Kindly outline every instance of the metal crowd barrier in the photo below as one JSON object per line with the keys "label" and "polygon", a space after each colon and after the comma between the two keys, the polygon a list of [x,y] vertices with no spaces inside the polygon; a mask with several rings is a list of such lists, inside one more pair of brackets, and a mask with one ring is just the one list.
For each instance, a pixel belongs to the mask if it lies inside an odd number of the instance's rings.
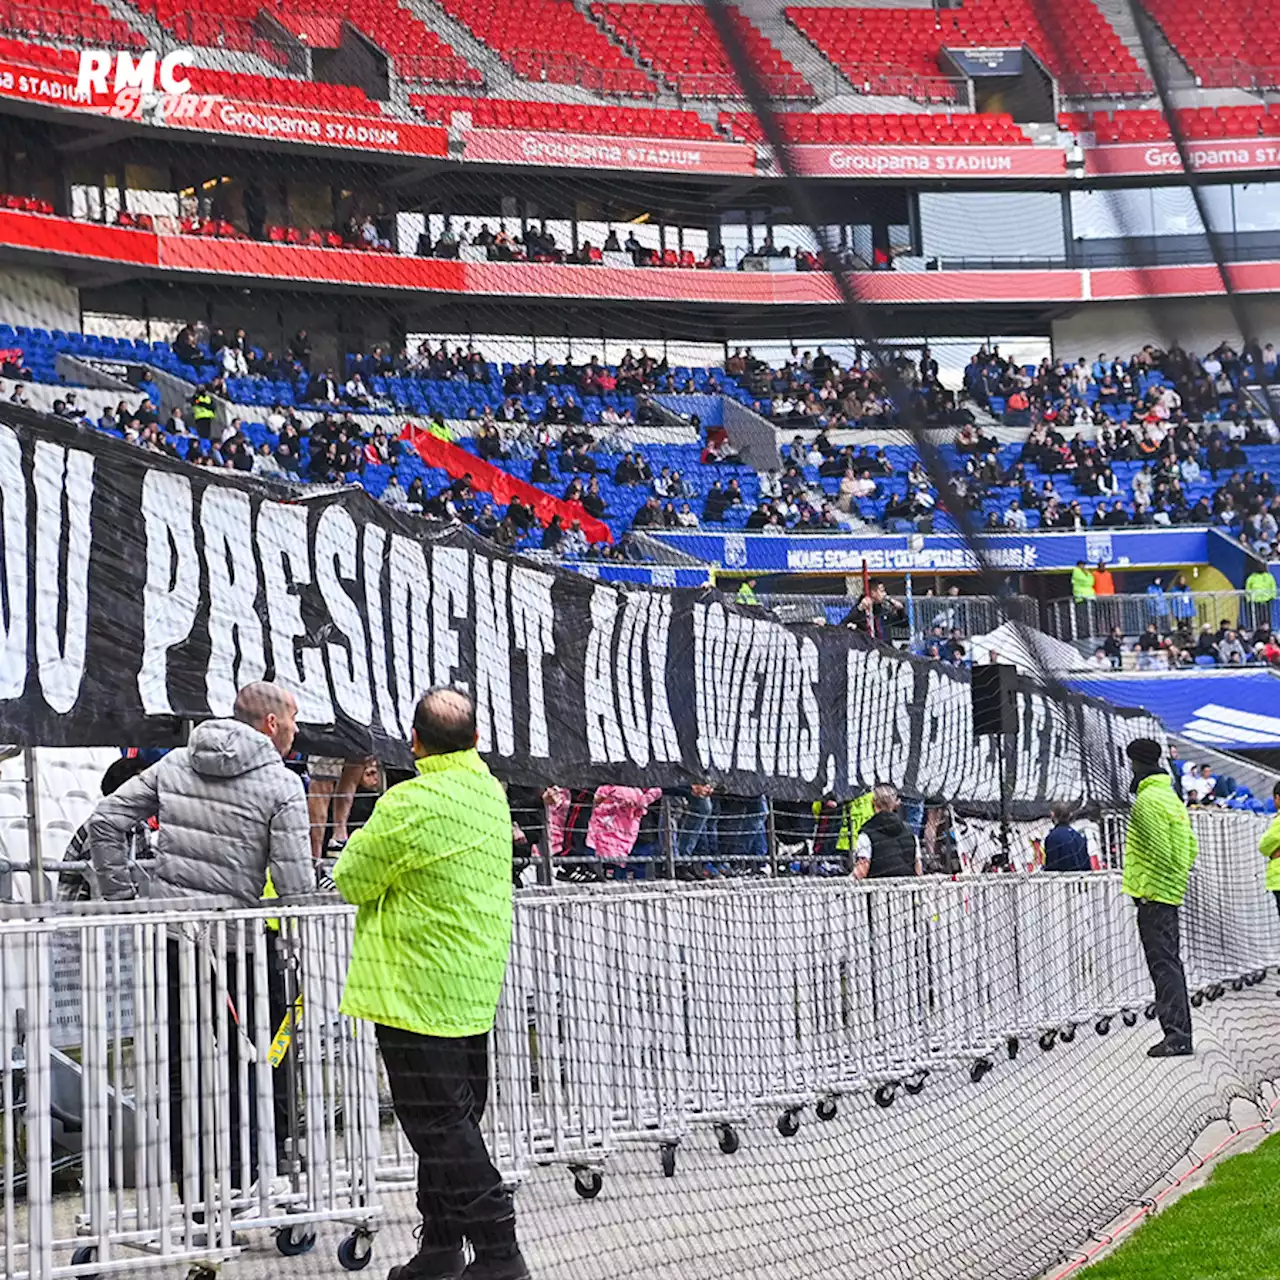
{"label": "metal crowd barrier", "polygon": [[[784,1137],[794,1135],[808,1110],[829,1121],[846,1095],[868,1091],[888,1106],[899,1089],[917,1093],[935,1072],[962,1069],[977,1082],[1027,1036],[1047,1047],[1089,1025],[1104,1035],[1118,1016],[1131,1026],[1147,1007],[1151,990],[1119,871],[1065,875],[1009,873],[889,882],[780,878],[563,884],[517,891],[508,976],[491,1045],[492,1088],[483,1127],[498,1167],[515,1184],[543,1165],[567,1168],[583,1198],[599,1194],[610,1157],[626,1148],[652,1148],[673,1177],[680,1143],[707,1129],[731,1155],[742,1124],[764,1112]],[[373,1029],[338,1014],[356,913],[337,901],[314,899],[245,911],[215,901],[7,908],[0,916],[0,1135],[4,1153],[0,1257],[13,1280],[98,1275],[184,1261],[205,1268],[235,1257],[246,1231],[270,1230],[285,1255],[309,1250],[319,1224],[348,1223],[338,1260],[353,1270],[369,1261],[386,1189],[413,1179],[415,1159],[385,1107]],[[1256,817],[1203,812],[1193,816],[1203,849],[1183,914],[1184,952],[1197,1003],[1250,983],[1280,958],[1280,918],[1264,885]],[[78,1170],[78,1192],[61,1180]]]}

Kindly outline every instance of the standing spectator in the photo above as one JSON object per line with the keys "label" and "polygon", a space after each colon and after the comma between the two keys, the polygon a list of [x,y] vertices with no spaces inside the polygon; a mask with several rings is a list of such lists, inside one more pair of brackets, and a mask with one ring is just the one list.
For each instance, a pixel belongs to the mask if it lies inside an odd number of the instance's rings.
{"label": "standing spectator", "polygon": [[872,791],[873,814],[861,827],[855,844],[853,875],[854,879],[918,876],[922,874],[921,858],[918,839],[898,815],[899,796],[895,787],[879,783]]}
{"label": "standing spectator", "polygon": [[[1280,811],[1261,838],[1260,853],[1267,860],[1266,873],[1266,889],[1272,892],[1278,909],[1280,909]],[[1277,810],[1280,810],[1280,781],[1273,788],[1273,797]]]}
{"label": "standing spectator", "polygon": [[[473,702],[457,689],[437,688],[426,692],[415,709],[412,742],[417,776],[386,791],[365,826],[352,836],[332,874],[342,896],[358,908],[352,952],[341,1008],[346,1015],[374,1022],[398,1120],[418,1157],[418,1206],[423,1218],[420,1248],[412,1260],[391,1269],[389,1280],[530,1280],[517,1243],[514,1204],[488,1154],[480,1126],[489,1092],[488,1040],[507,966],[512,922],[512,819],[504,792],[474,748],[478,740]],[[476,1257],[464,1270],[463,1240],[470,1240]]]}
{"label": "standing spectator", "polygon": [[1093,576],[1094,580],[1094,597],[1114,596],[1116,592],[1114,578],[1105,561],[1099,560]]}
{"label": "standing spectator", "polygon": [[1179,908],[1185,896],[1190,870],[1198,853],[1197,843],[1184,807],[1173,792],[1170,776],[1161,764],[1161,746],[1155,739],[1139,738],[1127,745],[1136,796],[1131,813],[1125,850],[1123,891],[1135,900],[1139,933],[1154,989],[1156,1010],[1165,1037],[1147,1051],[1150,1058],[1189,1056],[1193,1051],[1191,1014],[1180,950]]}
{"label": "standing spectator", "polygon": [[596,789],[586,836],[586,844],[602,862],[617,864],[625,863],[634,848],[641,823],[649,807],[662,797],[662,788],[640,788],[606,785]]}
{"label": "standing spectator", "polygon": [[1050,872],[1084,872],[1092,870],[1085,836],[1071,825],[1072,809],[1070,805],[1058,802],[1051,807],[1051,817],[1054,824],[1044,841],[1044,870]]}
{"label": "standing spectator", "polygon": [[[290,693],[273,683],[255,682],[238,691],[231,718],[207,720],[193,729],[187,746],[174,751],[103,799],[88,821],[90,854],[102,896],[109,900],[131,899],[141,893],[128,862],[128,838],[138,824],[158,819],[157,854],[147,871],[149,896],[171,898],[193,895],[226,896],[245,906],[256,906],[268,891],[294,896],[314,891],[316,882],[308,846],[306,801],[301,779],[283,765],[296,733],[297,702]],[[214,1087],[202,1064],[184,1063],[182,1026],[193,996],[181,984],[183,950],[191,945],[171,936],[168,942],[168,1026],[171,1165],[180,1187],[184,1185],[184,1094]],[[243,1189],[257,1176],[257,1108],[251,1104],[242,1117],[239,1077],[242,1038],[254,1042],[256,1015],[252,965],[236,980],[240,958],[233,949],[226,957],[228,992],[237,1008],[241,1032],[225,1038],[225,1051],[230,1082],[226,1123],[233,1135],[248,1127],[250,1170],[242,1169],[240,1141],[231,1142],[230,1185]],[[271,1027],[278,1025],[285,1009],[282,986],[269,992]],[[195,965],[207,973],[208,957],[198,952]],[[249,1066],[249,1099],[255,1098],[253,1066]]]}
{"label": "standing spectator", "polygon": [[1277,597],[1277,583],[1266,564],[1260,564],[1247,576],[1245,584],[1245,595],[1254,628],[1272,628],[1274,604]]}
{"label": "standing spectator", "polygon": [[309,781],[307,802],[312,856],[317,863],[326,851],[339,852],[348,840],[348,820],[356,789],[367,763],[366,758],[346,759],[312,755],[307,760]]}

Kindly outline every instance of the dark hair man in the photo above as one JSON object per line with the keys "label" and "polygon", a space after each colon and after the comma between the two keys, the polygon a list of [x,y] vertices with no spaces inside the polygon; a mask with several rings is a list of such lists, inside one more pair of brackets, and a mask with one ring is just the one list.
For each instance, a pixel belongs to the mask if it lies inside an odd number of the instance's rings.
{"label": "dark hair man", "polygon": [[[488,1095],[488,1042],[508,961],[512,913],[512,822],[505,795],[478,753],[474,704],[463,692],[437,687],[424,694],[415,711],[412,738],[417,776],[391,788],[379,800],[365,826],[352,835],[332,874],[342,897],[358,907],[353,950],[342,1002],[343,1013],[374,1022],[398,1118],[418,1157],[418,1207],[423,1219],[420,1249],[412,1259],[391,1269],[389,1280],[523,1280],[530,1276],[517,1244],[513,1202],[487,1152],[480,1126]],[[475,1260],[465,1266],[464,1239],[473,1245]]]}
{"label": "dark hair man", "polygon": [[1193,1052],[1191,1016],[1180,950],[1179,911],[1198,848],[1184,805],[1173,792],[1171,776],[1161,762],[1162,747],[1154,739],[1140,738],[1130,742],[1126,750],[1131,763],[1135,796],[1126,839],[1123,892],[1136,900],[1139,933],[1155,992],[1155,1005],[1165,1039],[1147,1050],[1150,1057],[1188,1056]]}

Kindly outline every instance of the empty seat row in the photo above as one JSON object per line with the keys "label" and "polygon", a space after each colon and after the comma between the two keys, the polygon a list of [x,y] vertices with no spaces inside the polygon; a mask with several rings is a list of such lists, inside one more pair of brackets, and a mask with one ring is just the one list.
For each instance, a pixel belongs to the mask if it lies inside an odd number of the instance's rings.
{"label": "empty seat row", "polygon": [[226,97],[241,101],[297,106],[329,111],[359,113],[377,112],[377,105],[369,100],[364,91],[354,86],[303,81],[282,77],[264,76],[193,68],[187,73],[193,92]]}
{"label": "empty seat row", "polygon": [[[1008,114],[939,114],[921,112],[905,114],[860,113],[843,115],[831,113],[780,113],[776,117],[790,141],[799,144],[936,145],[1031,145],[1030,140]],[[726,132],[744,141],[760,143],[766,140],[758,119],[753,113],[721,113],[719,120]]]}
{"label": "empty seat row", "polygon": [[690,139],[710,139],[716,136],[714,130],[694,112],[651,108],[612,107],[590,104],[467,98],[437,95],[411,95],[410,104],[432,122],[448,124],[455,112],[470,113],[473,125],[479,128],[540,130],[598,135]]}
{"label": "empty seat row", "polygon": [[1276,31],[1275,10],[1254,0],[1152,0],[1144,6],[1205,88],[1247,87],[1273,88],[1280,79],[1280,32]]}
{"label": "empty seat row", "polygon": [[[1183,136],[1192,141],[1280,136],[1280,104],[1248,105],[1182,109],[1177,112],[1177,121]],[[1072,133],[1093,132],[1099,144],[1170,140],[1172,136],[1168,120],[1162,112],[1154,110],[1121,110],[1114,113],[1065,113],[1059,117],[1059,126]]]}

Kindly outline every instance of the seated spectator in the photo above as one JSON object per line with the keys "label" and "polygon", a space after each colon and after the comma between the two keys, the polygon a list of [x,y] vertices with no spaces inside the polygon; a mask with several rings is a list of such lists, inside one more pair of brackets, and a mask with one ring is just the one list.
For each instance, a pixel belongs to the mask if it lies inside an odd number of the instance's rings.
{"label": "seated spectator", "polygon": [[1103,644],[1102,649],[1113,668],[1118,669],[1122,666],[1122,657],[1124,650],[1124,636],[1121,626],[1117,625],[1112,627]]}
{"label": "seated spectator", "polygon": [[637,511],[633,519],[633,528],[638,529],[661,527],[662,523],[662,513],[658,498],[652,494]]}
{"label": "seated spectator", "polygon": [[1095,651],[1091,658],[1088,659],[1088,665],[1092,668],[1100,670],[1112,670],[1114,664],[1103,647],[1098,647]]}
{"label": "seated spectator", "polygon": [[676,521],[678,527],[689,529],[697,529],[699,525],[698,517],[693,511],[688,502],[683,502],[678,510]]}
{"label": "seated spectator", "polygon": [[1186,774],[1183,779],[1183,794],[1187,805],[1206,805],[1212,802],[1214,792],[1217,785],[1217,780],[1212,771],[1212,766],[1206,763],[1199,766]]}
{"label": "seated spectator", "polygon": [[1193,654],[1194,659],[1209,658],[1215,665],[1218,660],[1218,641],[1207,624],[1201,626]]}
{"label": "seated spectator", "polygon": [[484,537],[493,539],[497,533],[499,525],[499,521],[493,505],[489,503],[485,503],[473,522],[473,526],[477,533]]}
{"label": "seated spectator", "polygon": [[719,480],[715,480],[712,484],[705,497],[702,518],[705,522],[714,523],[722,522],[729,504],[728,498],[721,485]]}
{"label": "seated spectator", "polygon": [[1229,629],[1217,645],[1217,652],[1218,662],[1222,665],[1242,665],[1245,660],[1245,652],[1238,635],[1234,629]]}
{"label": "seated spectator", "polygon": [[1014,499],[1005,513],[1003,520],[1003,524],[1006,529],[1017,531],[1026,531],[1028,527],[1028,519],[1018,500]]}
{"label": "seated spectator", "polygon": [[552,516],[551,520],[544,530],[541,541],[542,550],[558,554],[565,537],[565,533],[560,516],[557,514]]}
{"label": "seated spectator", "polygon": [[531,468],[531,483],[536,484],[551,484],[552,476],[550,459],[545,448],[541,448],[534,459]]}

